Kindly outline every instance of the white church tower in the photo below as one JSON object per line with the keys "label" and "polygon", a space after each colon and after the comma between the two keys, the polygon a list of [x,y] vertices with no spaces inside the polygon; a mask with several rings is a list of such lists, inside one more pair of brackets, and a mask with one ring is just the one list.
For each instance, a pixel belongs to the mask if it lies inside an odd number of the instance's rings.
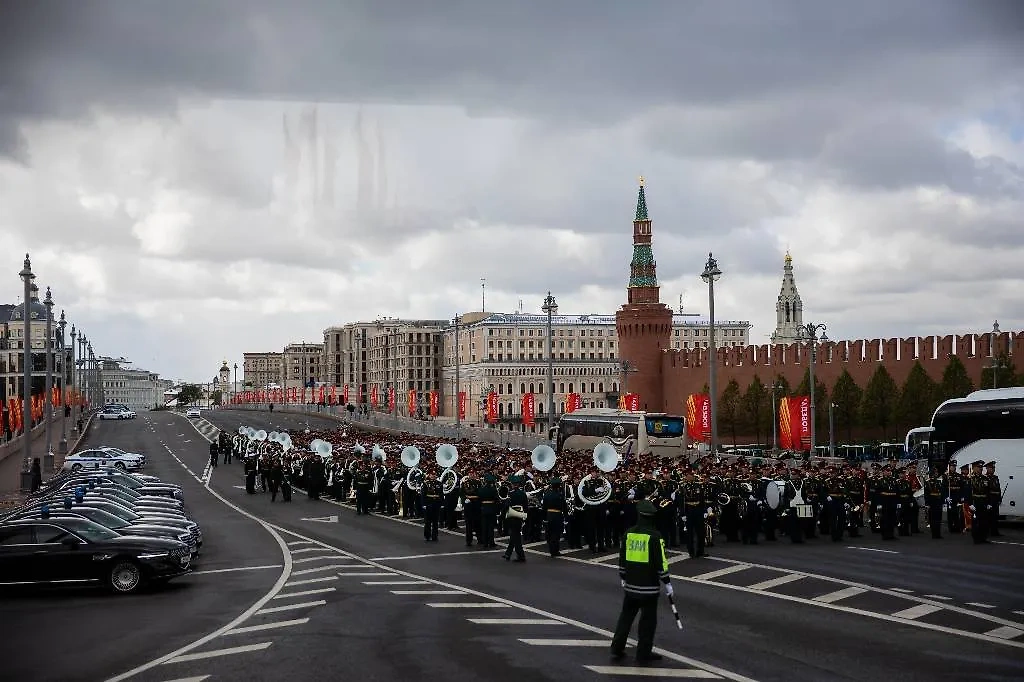
{"label": "white church tower", "polygon": [[784,262],[784,274],[781,288],[776,307],[777,317],[777,326],[771,338],[772,342],[786,344],[797,341],[798,330],[802,323],[802,302],[794,279],[792,257],[787,250]]}

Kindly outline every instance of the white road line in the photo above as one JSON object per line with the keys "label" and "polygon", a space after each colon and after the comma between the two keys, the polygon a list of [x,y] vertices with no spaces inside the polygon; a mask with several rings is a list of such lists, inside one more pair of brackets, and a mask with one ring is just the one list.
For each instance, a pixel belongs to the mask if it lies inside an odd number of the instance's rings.
{"label": "white road line", "polygon": [[267,623],[259,625],[240,627],[227,632],[225,635],[242,634],[298,625],[306,623],[311,619],[305,618]]}
{"label": "white road line", "polygon": [[467,555],[479,555],[492,554],[498,552],[505,551],[502,549],[496,549],[492,550],[476,550],[452,552],[440,553],[432,553],[401,556],[377,557],[368,559],[371,561],[386,561],[405,560],[440,557]]}
{"label": "white road line", "polygon": [[475,624],[488,625],[557,625],[559,626],[568,624],[559,620],[544,618],[469,618],[468,621]]}
{"label": "white road line", "polygon": [[1019,546],[1024,546],[1024,543],[1020,542],[1000,541],[989,540],[988,542],[994,544],[1010,545]]}
{"label": "white road line", "polygon": [[865,551],[869,551],[881,553],[898,554],[901,552],[892,550],[888,550],[873,548],[847,545],[847,548],[856,550]]}
{"label": "white road line", "polygon": [[279,606],[264,608],[257,612],[257,615],[263,615],[265,614],[304,608],[311,608],[325,605],[327,600],[315,600],[317,601],[304,602]]}
{"label": "white road line", "polygon": [[603,556],[592,559],[592,561],[600,563],[614,559],[617,559],[620,555],[618,551],[614,553],[608,554]]}
{"label": "white road line", "polygon": [[766,590],[804,578],[804,576],[797,574],[788,574],[776,578],[763,581],[749,586],[750,589],[762,590]]}
{"label": "white road line", "polygon": [[397,580],[393,581],[364,581],[363,584],[366,585],[388,586],[399,585],[425,585],[430,584],[426,581],[416,580]]}
{"label": "white road line", "polygon": [[365,577],[388,576],[394,576],[398,574],[392,572],[350,572],[346,573],[340,572],[336,575],[339,577]]}
{"label": "white road line", "polygon": [[986,609],[992,609],[996,608],[996,606],[983,603],[969,602],[965,605]]}
{"label": "white road line", "polygon": [[285,583],[284,587],[290,587],[336,580],[337,576],[327,576],[329,577],[313,578],[311,579],[295,580]]}
{"label": "white road line", "polygon": [[895,618],[901,618],[911,620],[942,610],[942,607],[935,606],[928,604],[920,604],[919,605],[889,614]]}
{"label": "white road line", "polygon": [[668,564],[672,564],[686,560],[690,559],[689,555],[684,553],[668,558],[667,561]]}
{"label": "white road line", "polygon": [[528,543],[523,545],[524,549],[536,547],[548,544],[546,540],[541,540],[543,541],[539,541]]}
{"label": "white road line", "polygon": [[307,557],[293,560],[293,564],[300,564],[324,560],[348,560],[348,557],[339,556],[339,555],[335,553],[325,554],[321,556]]}
{"label": "white road line", "polygon": [[329,564],[329,565],[295,571],[293,571],[292,576],[297,576],[320,572],[335,570],[341,568],[346,568],[359,567],[358,565],[344,564]]}
{"label": "white road line", "polygon": [[306,547],[308,548],[295,549],[291,550],[292,554],[297,554],[311,552],[322,552],[324,549],[317,547]]}
{"label": "white road line", "polygon": [[1017,615],[1020,615],[1024,616],[1024,610],[1016,610],[1012,612]]}
{"label": "white road line", "polygon": [[391,593],[397,595],[441,595],[464,594],[461,590],[446,590],[441,589],[437,590],[391,590]]}
{"label": "white road line", "polygon": [[598,639],[568,639],[520,638],[519,641],[525,644],[535,646],[583,647],[609,647],[612,640]]}
{"label": "white road line", "polygon": [[283,599],[300,597],[328,593],[336,591],[336,587],[328,587],[326,588],[321,588],[288,593],[281,593],[274,596],[273,599]]}
{"label": "white road line", "polygon": [[848,587],[833,592],[815,597],[813,601],[827,604],[831,604],[835,602],[867,592],[867,589],[856,587]]}
{"label": "white road line", "polygon": [[263,650],[271,646],[272,642],[263,642],[263,643],[240,646],[208,651],[198,653],[181,655],[164,662],[163,664],[180,663],[193,661],[229,655]]}
{"label": "white road line", "polygon": [[194,575],[213,574],[233,572],[258,570],[271,569],[277,569],[282,568],[282,565],[279,564],[275,565],[271,565],[257,566],[207,570],[193,571],[188,575]]}
{"label": "white road line", "polygon": [[1007,626],[1002,626],[984,633],[986,635],[1003,639],[1012,639],[1024,634],[1024,630]]}
{"label": "white road line", "polygon": [[314,545],[315,543],[311,541],[299,540],[301,541],[292,541],[287,543],[288,547],[293,547],[305,545]]}
{"label": "white road line", "polygon": [[746,570],[750,567],[744,564],[736,564],[731,566],[691,577],[694,580],[707,581],[719,577]]}
{"label": "white road line", "polygon": [[494,602],[441,602],[439,603],[427,603],[426,605],[433,608],[511,608],[510,604]]}
{"label": "white road line", "polygon": [[913,590],[903,588],[891,587],[887,589],[891,591],[909,594],[913,594]]}
{"label": "white road line", "polygon": [[587,665],[583,666],[592,672],[605,675],[622,676],[657,677],[668,678],[707,679],[721,679],[719,675],[705,670],[693,669],[663,668],[657,668],[642,666],[633,667],[623,666],[595,666]]}
{"label": "white road line", "polygon": [[951,601],[952,599],[951,597],[933,594],[927,594],[923,597],[935,600],[944,601]]}
{"label": "white road line", "polygon": [[199,676],[184,678],[178,678],[174,680],[170,680],[166,682],[202,682],[210,677],[210,675],[203,675]]}

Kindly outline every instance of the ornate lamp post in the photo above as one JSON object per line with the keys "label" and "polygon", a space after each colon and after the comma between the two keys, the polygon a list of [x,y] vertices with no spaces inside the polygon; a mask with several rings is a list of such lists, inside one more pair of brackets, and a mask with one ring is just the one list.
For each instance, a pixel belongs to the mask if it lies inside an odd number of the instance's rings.
{"label": "ornate lamp post", "polygon": [[58,448],[59,454],[67,454],[66,423],[67,411],[65,407],[67,403],[67,369],[65,341],[65,330],[67,322],[64,311],[62,309],[58,324],[59,333],[58,342],[58,346],[60,353],[60,366],[61,372],[60,376],[61,416],[61,439]]}
{"label": "ornate lamp post", "polygon": [[53,472],[52,433],[51,425],[52,419],[52,397],[54,364],[53,359],[52,324],[53,317],[52,310],[54,304],[50,287],[47,287],[44,303],[46,309],[44,350],[45,354],[45,373],[44,416],[45,446],[44,469],[48,474]]}
{"label": "ornate lamp post", "polygon": [[25,491],[31,490],[31,434],[32,421],[31,398],[32,351],[31,326],[31,311],[30,306],[32,281],[36,278],[31,269],[30,254],[26,254],[22,270],[19,274],[23,281],[24,286],[23,331],[23,375],[22,408],[23,417],[22,436],[23,467],[22,472],[21,488]]}
{"label": "ornate lamp post", "polygon": [[809,342],[810,348],[810,360],[808,368],[809,377],[810,423],[810,455],[814,454],[816,443],[816,419],[815,396],[815,383],[814,372],[818,343],[829,341],[825,333],[826,324],[809,322],[797,328],[797,340]]}
{"label": "ornate lamp post", "polygon": [[996,351],[996,337],[1001,333],[998,321],[994,321],[992,332],[990,332],[990,350],[992,357],[992,362],[989,368],[992,373],[992,388],[995,389],[998,387],[997,377],[998,378],[998,369],[1006,368],[1006,364],[1001,361],[997,356]]}
{"label": "ornate lamp post", "polygon": [[[74,392],[77,394],[80,390],[79,385],[79,377],[77,361],[77,345],[76,347],[78,333],[73,323],[71,331],[71,380]],[[72,425],[72,434],[77,433],[77,425]]]}
{"label": "ornate lamp post", "polygon": [[712,253],[710,253],[701,277],[708,285],[709,293],[709,333],[710,337],[709,344],[709,397],[711,422],[710,449],[713,454],[717,449],[717,363],[714,297],[714,283],[719,280],[722,274],[717,262]]}
{"label": "ornate lamp post", "polygon": [[544,300],[542,310],[547,316],[546,330],[547,340],[546,345],[547,365],[548,433],[550,434],[555,426],[555,408],[553,363],[554,343],[552,325],[553,327],[553,315],[557,314],[558,307],[554,296],[549,291]]}
{"label": "ornate lamp post", "polygon": [[459,334],[460,318],[457,314],[453,319],[455,334],[454,350],[455,356],[455,375],[453,403],[453,407],[455,418],[455,427],[461,426],[461,416],[459,406],[459,398],[461,390],[460,351],[460,332]]}

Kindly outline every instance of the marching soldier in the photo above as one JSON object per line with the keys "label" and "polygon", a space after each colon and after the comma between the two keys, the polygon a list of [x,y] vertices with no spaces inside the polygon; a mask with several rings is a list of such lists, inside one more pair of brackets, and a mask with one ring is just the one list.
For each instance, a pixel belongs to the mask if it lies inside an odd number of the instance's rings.
{"label": "marching soldier", "polygon": [[879,525],[883,541],[895,539],[895,529],[897,522],[898,505],[897,496],[897,484],[891,466],[887,465],[883,470],[883,474],[877,485],[877,489],[879,497]]}
{"label": "marching soldier", "polygon": [[480,525],[480,511],[479,496],[480,482],[475,476],[475,470],[470,469],[462,480],[460,484],[463,501],[463,509],[465,525],[465,534],[466,546],[472,546],[475,534],[478,544],[483,544],[483,540]]}
{"label": "marching soldier", "polygon": [[354,484],[356,492],[356,510],[357,515],[367,515],[371,513],[371,509],[373,477],[365,462],[359,462],[357,470],[354,480]]}
{"label": "marching soldier", "polygon": [[508,511],[506,521],[506,529],[508,530],[509,542],[503,557],[506,561],[510,560],[512,552],[516,553],[516,562],[526,562],[522,539],[522,531],[524,519],[520,516],[526,514],[528,505],[528,498],[522,488],[523,476],[512,476],[509,480],[509,484],[512,488],[509,494],[508,503]]}
{"label": "marching soldier", "polygon": [[637,503],[638,524],[628,530],[620,549],[619,568],[620,581],[624,591],[623,603],[611,645],[611,656],[617,660],[625,657],[625,648],[628,636],[638,612],[640,616],[638,627],[636,657],[639,662],[650,662],[660,660],[662,656],[652,652],[657,622],[657,604],[662,584],[668,596],[674,594],[670,579],[664,540],[654,527],[655,507],[649,501],[643,500]]}
{"label": "marching soldier", "polygon": [[957,460],[950,460],[946,480],[946,498],[948,529],[950,533],[962,533],[964,529],[962,510],[964,478],[957,471]]}
{"label": "marching soldier", "polygon": [[975,544],[987,543],[988,528],[987,523],[991,506],[989,502],[990,498],[988,479],[982,472],[983,461],[979,460],[971,463],[972,473],[969,480],[970,510],[972,515],[971,528],[972,537]]}
{"label": "marching soldier", "polygon": [[828,525],[832,541],[837,542],[841,541],[847,524],[846,487],[846,479],[836,470],[828,478],[825,483],[827,491],[826,500],[828,507]]}
{"label": "marching soldier", "polygon": [[215,468],[217,467],[219,459],[219,447],[216,440],[212,440],[209,445],[210,463],[210,467]]}
{"label": "marching soldier", "polygon": [[899,536],[903,537],[910,537],[912,528],[911,516],[917,512],[909,470],[905,470],[898,478],[896,482]]}
{"label": "marching soldier", "polygon": [[429,472],[423,484],[421,490],[423,501],[424,535],[425,541],[438,541],[438,525],[442,496],[442,487],[434,472]]}
{"label": "marching soldier", "polygon": [[860,529],[863,525],[864,483],[861,475],[855,470],[845,477],[846,491],[846,503],[845,507],[847,515],[849,536],[853,538],[860,537]]}
{"label": "marching soldier", "polygon": [[478,548],[490,549],[496,547],[495,538],[495,527],[498,508],[498,500],[495,475],[487,473],[484,477],[484,482],[479,491],[481,534],[479,539]]}
{"label": "marching soldier", "polygon": [[[684,482],[682,487],[684,511],[686,523],[686,540],[688,553],[691,558],[705,556],[705,521],[704,486],[696,480],[692,469],[686,469],[684,477]],[[638,502],[638,516],[640,512],[640,503]]]}
{"label": "marching soldier", "polygon": [[563,528],[566,503],[562,481],[560,477],[556,476],[550,480],[548,487],[543,496],[542,504],[546,514],[546,520],[545,535],[551,557],[556,557],[560,555],[559,546]]}
{"label": "marching soldier", "polygon": [[930,470],[929,477],[925,483],[924,488],[924,496],[928,511],[928,521],[933,539],[942,539],[941,529],[942,523],[942,513],[944,497],[942,481],[935,470]]}
{"label": "marching soldier", "polygon": [[988,511],[987,525],[988,535],[993,537],[997,537],[1001,536],[998,527],[999,508],[1002,501],[1002,490],[999,479],[995,471],[996,463],[992,461],[985,464],[989,490]]}

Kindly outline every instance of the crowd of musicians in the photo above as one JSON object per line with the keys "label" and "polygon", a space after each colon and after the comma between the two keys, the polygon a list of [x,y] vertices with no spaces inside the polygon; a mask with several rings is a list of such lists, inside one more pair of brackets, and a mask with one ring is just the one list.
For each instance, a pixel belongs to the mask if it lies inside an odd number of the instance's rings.
{"label": "crowd of musicians", "polygon": [[[463,531],[467,547],[494,548],[496,535],[511,538],[504,558],[523,560],[522,543],[546,543],[551,556],[559,556],[563,538],[569,550],[588,547],[593,554],[617,550],[624,532],[637,522],[636,503],[647,500],[656,506],[655,526],[670,548],[685,546],[691,558],[706,556],[705,548],[718,538],[748,544],[787,538],[796,544],[821,536],[837,541],[871,530],[890,540],[929,530],[932,538],[941,538],[944,525],[953,534],[969,532],[976,544],[998,535],[998,510],[1002,492],[994,463],[950,464],[948,471],[933,471],[919,477],[917,463],[877,463],[867,470],[856,464],[739,459],[731,461],[705,458],[694,464],[640,455],[618,462],[613,471],[599,470],[591,453],[562,453],[554,466],[540,471],[530,452],[465,441],[446,446],[457,452],[457,465],[446,470],[432,456],[442,442],[413,435],[395,437],[340,429],[331,431],[308,431],[291,435],[288,445],[225,432],[210,448],[228,463],[234,457],[244,461],[247,492],[267,491],[288,501],[292,484],[314,499],[324,496],[355,503],[356,514],[381,514],[422,520],[425,541],[437,541],[439,528]],[[413,444],[422,453],[414,481],[402,460],[402,450]],[[314,453],[309,446],[321,441],[330,447]]]}

